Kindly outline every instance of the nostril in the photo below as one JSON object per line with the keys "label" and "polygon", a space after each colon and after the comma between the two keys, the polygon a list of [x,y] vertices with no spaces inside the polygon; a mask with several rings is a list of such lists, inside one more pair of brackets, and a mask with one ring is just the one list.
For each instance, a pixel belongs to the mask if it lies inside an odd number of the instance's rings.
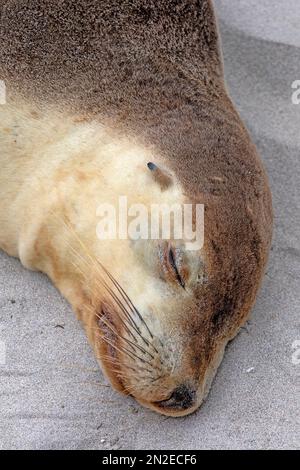
{"label": "nostril", "polygon": [[194,400],[195,395],[195,391],[190,390],[187,386],[183,385],[174,390],[173,395],[172,393],[173,398],[176,402],[181,403],[187,406],[190,406]]}
{"label": "nostril", "polygon": [[194,390],[189,387],[185,385],[180,385],[175,389],[170,397],[166,400],[161,401],[156,403],[159,407],[164,408],[182,409],[184,410],[190,408],[195,404],[196,394],[195,390]]}

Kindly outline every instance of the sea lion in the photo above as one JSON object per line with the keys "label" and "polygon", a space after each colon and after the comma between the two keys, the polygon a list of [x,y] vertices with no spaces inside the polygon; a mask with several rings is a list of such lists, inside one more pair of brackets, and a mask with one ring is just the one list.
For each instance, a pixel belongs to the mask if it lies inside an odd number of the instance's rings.
{"label": "sea lion", "polygon": [[[5,0],[0,3],[0,77],[6,86],[6,104],[0,106],[0,247],[12,256],[19,257],[25,267],[46,273],[70,303],[82,322],[104,372],[117,390],[131,395],[140,403],[165,415],[178,416],[189,414],[198,408],[205,398],[226,346],[247,319],[263,276],[272,235],[272,214],[271,197],[266,175],[256,150],[226,90],[218,32],[211,0],[79,0],[75,2],[67,0]],[[153,203],[204,204],[204,246],[197,250],[187,250],[185,241],[110,239],[99,241],[96,234],[98,203],[116,204],[121,195],[127,195],[129,203],[141,203],[148,208]]]}

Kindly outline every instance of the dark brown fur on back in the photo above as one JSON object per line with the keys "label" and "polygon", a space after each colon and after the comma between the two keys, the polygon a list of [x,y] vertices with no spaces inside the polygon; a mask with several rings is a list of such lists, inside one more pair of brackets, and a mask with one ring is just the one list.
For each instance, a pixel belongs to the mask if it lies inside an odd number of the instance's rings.
{"label": "dark brown fur on back", "polygon": [[[31,91],[36,95],[58,98],[73,102],[78,108],[98,112],[100,108],[113,113],[124,112],[141,112],[145,105],[145,100],[157,106],[161,104],[162,96],[157,96],[157,86],[164,88],[166,105],[170,98],[180,100],[186,87],[185,73],[196,82],[210,83],[213,75],[220,75],[216,33],[210,22],[214,21],[210,2],[205,0],[81,0],[8,0],[2,2],[0,16],[0,59],[1,75],[12,78],[14,84]],[[190,98],[200,93],[192,86],[188,94]],[[177,90],[176,96],[170,92]]]}

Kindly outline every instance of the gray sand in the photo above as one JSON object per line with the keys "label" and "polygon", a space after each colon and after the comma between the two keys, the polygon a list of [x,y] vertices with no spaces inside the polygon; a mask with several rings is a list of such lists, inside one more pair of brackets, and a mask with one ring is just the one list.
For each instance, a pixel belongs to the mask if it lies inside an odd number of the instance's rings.
{"label": "gray sand", "polygon": [[27,271],[17,261],[0,252],[0,354],[2,341],[6,346],[6,365],[0,365],[0,448],[61,449],[218,449],[299,448],[299,366],[292,363],[292,343],[300,337],[300,298],[299,294],[300,226],[299,206],[300,148],[300,105],[293,105],[291,99],[293,81],[300,78],[300,39],[299,30],[300,12],[298,0],[217,0],[216,4],[221,24],[228,87],[257,145],[268,171],[273,192],[275,215],[275,235],[268,269],[250,321],[228,348],[206,403],[192,416],[174,420],[143,409],[132,400],[119,395],[110,388],[99,370],[83,331],[69,307],[45,276]]}

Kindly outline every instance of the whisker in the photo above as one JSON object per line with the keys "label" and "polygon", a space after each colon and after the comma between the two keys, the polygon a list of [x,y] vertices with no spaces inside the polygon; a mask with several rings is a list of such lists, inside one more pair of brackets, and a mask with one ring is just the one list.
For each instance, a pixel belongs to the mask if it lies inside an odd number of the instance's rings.
{"label": "whisker", "polygon": [[112,347],[121,353],[124,353],[128,355],[131,359],[135,360],[135,359],[131,352],[127,350],[123,350],[125,349],[121,347],[118,347],[113,343],[109,341],[109,339],[104,336],[99,334],[98,336],[106,342]]}
{"label": "whisker", "polygon": [[[97,337],[98,336],[115,350],[133,360],[149,365],[151,370],[141,367],[137,370],[129,366],[126,360],[121,363],[116,359],[109,356],[98,357],[99,360],[105,360],[117,367],[126,368],[133,371],[140,377],[140,372],[143,368],[147,373],[153,374],[153,370],[157,370],[164,371],[161,367],[154,366],[151,361],[137,354],[137,349],[143,356],[148,355],[153,361],[156,357],[147,350],[151,347],[159,357],[159,353],[152,341],[155,338],[145,320],[126,292],[113,275],[96,257],[91,254],[88,248],[80,237],[76,232],[70,221],[64,216],[60,220],[77,241],[79,245],[76,250],[74,244],[70,242],[71,237],[66,235],[66,239],[72,254],[73,252],[75,262],[71,261],[76,270],[83,275],[91,292],[91,303],[85,307],[100,320],[118,338],[122,339],[127,345],[118,345],[106,337],[101,330],[101,326],[95,328]],[[117,307],[113,312],[118,318],[126,333],[125,337],[118,333],[113,324],[103,315],[101,315],[93,305],[97,300],[101,303],[102,299],[100,293],[103,288],[106,291]],[[137,341],[139,336],[147,348],[141,346]],[[150,336],[150,341],[143,335],[144,331]],[[145,328],[142,334],[141,323]],[[161,366],[165,366],[162,362],[160,357]],[[98,292],[98,286],[102,287]],[[152,380],[158,380],[161,376]],[[103,277],[107,275],[107,280]],[[54,213],[55,217],[60,218]],[[137,323],[137,318],[140,323]],[[159,340],[163,347],[161,340]],[[128,335],[130,339],[126,337]]]}
{"label": "whisker", "polygon": [[[111,296],[116,302],[119,306],[125,315],[126,319],[127,319],[127,323],[130,323],[130,325],[139,335],[140,333],[140,332],[135,324],[132,323],[134,323],[132,319],[129,315],[126,309],[119,299],[117,297],[115,294],[104,281],[103,284],[106,289]],[[132,332],[131,335],[133,336],[134,340],[135,338]]]}
{"label": "whisker", "polygon": [[[115,313],[117,314],[119,319],[126,331],[134,340],[136,339],[134,335],[131,331],[128,326],[129,325],[125,323],[127,322],[124,322],[123,318],[120,316],[118,312]],[[96,316],[101,320],[104,318],[96,312]]]}
{"label": "whisker", "polygon": [[[130,315],[127,310],[121,302],[113,292],[107,285],[104,280],[103,284],[113,298],[117,303],[125,315],[125,317],[129,322],[130,320],[130,325],[140,337],[147,346],[151,345],[157,353],[159,353],[158,352],[154,346],[145,339],[140,330],[134,321],[130,316]],[[136,341],[136,337],[134,335],[129,329],[123,322],[123,325],[126,326],[126,330],[135,341]],[[120,315],[118,315],[119,317],[120,319]]]}
{"label": "whisker", "polygon": [[111,343],[104,335],[100,335],[99,333],[99,337],[107,342],[113,347],[121,352],[127,353],[128,355],[133,354],[131,355],[135,356],[131,358],[134,360],[134,357],[142,362],[142,363],[146,363],[151,366],[151,363],[148,361],[142,358],[138,355],[133,352],[129,351],[128,350],[128,349],[123,346],[121,346],[117,347],[114,343]]}
{"label": "whisker", "polygon": [[[127,342],[132,349],[136,349],[134,348],[138,345],[134,346],[136,345],[130,341],[126,338],[121,335],[118,334],[112,326],[106,319],[99,316],[99,317],[110,330],[118,337],[122,339]],[[97,330],[97,328],[92,328],[99,332],[100,328],[99,326]]]}
{"label": "whisker", "polygon": [[138,344],[136,342],[135,344],[131,342],[131,341],[126,338],[125,339],[122,335],[121,338],[127,342],[129,344],[133,345],[134,347],[139,349],[142,353],[147,354],[153,359],[155,359],[155,357],[148,351],[147,351]]}
{"label": "whisker", "polygon": [[151,339],[153,339],[153,335],[144,319],[136,308],[127,294],[118,282],[113,276],[102,264],[99,260],[97,260],[100,265],[112,281],[114,283],[124,299],[127,303],[133,310],[138,316],[141,322],[144,324],[148,331],[151,337]]}
{"label": "whisker", "polygon": [[[138,344],[136,343],[134,343],[127,338],[121,335],[112,327],[111,323],[102,317],[98,314],[95,315],[102,321],[103,321],[105,325],[109,327],[112,332],[119,338],[123,340],[129,345],[135,349],[139,349],[142,353],[147,354],[153,359],[155,359],[155,358],[151,353],[147,351]],[[100,327],[91,327],[91,329],[99,332],[100,329],[101,331]]]}
{"label": "whisker", "polygon": [[[101,276],[102,287],[103,286],[104,286],[111,296],[116,302],[119,306],[125,315],[128,325],[130,322],[130,325],[143,340],[146,344],[148,346],[150,345],[149,344],[141,334],[140,330],[132,318],[122,302],[119,300],[115,293],[114,293],[103,279]],[[137,339],[124,322],[120,317],[120,315],[118,315],[123,324],[124,327],[128,333],[135,340]],[[77,267],[83,274],[85,273],[81,270],[79,266],[74,263],[72,264]],[[74,254],[79,257],[77,253],[74,249]]]}
{"label": "whisker", "polygon": [[[152,340],[154,338],[147,324],[143,318],[140,313],[134,305],[129,297],[121,286],[107,269],[103,265],[99,260],[93,258],[90,254],[87,248],[82,241],[75,232],[72,227],[68,227],[73,233],[83,249],[85,251],[95,267],[97,267],[98,264],[111,280],[121,294],[123,298],[126,302],[128,306],[132,309],[133,312],[137,314],[140,320],[145,326]],[[130,315],[129,318],[134,324],[137,329],[137,334],[141,334],[140,330]],[[146,343],[148,347],[149,345],[146,339],[141,336]],[[150,343],[157,353],[159,353],[154,346]],[[74,250],[75,255],[78,256],[78,253]],[[121,303],[123,311],[125,306]],[[126,308],[125,310],[128,314]],[[105,287],[107,288],[107,284]]]}
{"label": "whisker", "polygon": [[[103,358],[104,359],[109,362],[110,362],[115,366],[122,366],[122,367],[133,371],[134,372],[138,373],[138,371],[132,367],[128,366],[123,366],[125,365],[120,363],[120,362],[112,360],[111,359],[109,356],[104,355]],[[120,369],[117,370],[111,369],[114,372],[120,372]]]}

